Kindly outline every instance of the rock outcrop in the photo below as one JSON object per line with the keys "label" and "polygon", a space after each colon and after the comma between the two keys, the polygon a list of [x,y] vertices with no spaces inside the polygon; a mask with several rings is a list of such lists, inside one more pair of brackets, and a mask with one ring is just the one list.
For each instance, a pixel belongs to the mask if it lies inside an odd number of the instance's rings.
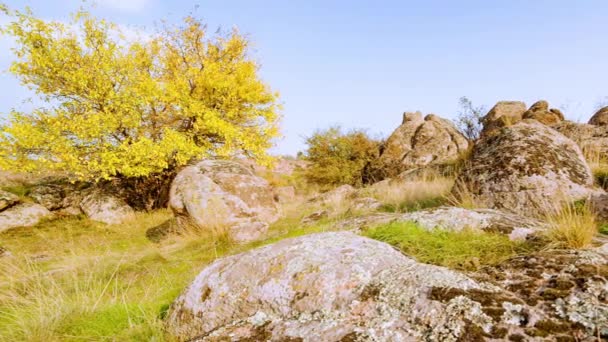
{"label": "rock outcrop", "polygon": [[278,219],[278,211],[272,190],[267,181],[254,175],[251,170],[243,165],[233,161],[219,160],[206,160],[185,168],[178,173],[171,186],[169,206],[177,217],[179,226],[192,225],[199,228],[208,230],[227,229],[234,240],[240,242],[252,241],[261,238],[267,230],[269,224]]}
{"label": "rock outcrop", "polygon": [[122,200],[116,197],[99,190],[94,190],[87,194],[82,200],[80,204],[82,211],[92,220],[109,224],[119,224],[131,219],[134,218],[134,210]]}
{"label": "rock outcrop", "polygon": [[338,230],[346,230],[358,233],[379,225],[401,222],[413,222],[425,229],[439,229],[449,231],[459,231],[470,229],[479,231],[499,233],[507,235],[513,240],[520,240],[541,232],[546,229],[546,225],[536,220],[500,210],[490,209],[468,209],[446,206],[402,214],[396,213],[375,213],[347,219],[336,223],[334,227]]}
{"label": "rock outcrop", "polygon": [[33,226],[40,222],[43,219],[52,217],[53,215],[49,210],[39,204],[31,203],[20,203],[22,204],[17,204],[1,212],[0,213],[0,232],[19,227]]}
{"label": "rock outcrop", "polygon": [[470,143],[462,133],[456,128],[452,122],[432,114],[423,117],[420,112],[404,114],[402,123],[389,137],[381,149],[381,154],[377,161],[371,165],[366,173],[370,183],[393,177],[406,170],[423,166],[447,164],[455,162],[469,149]]}
{"label": "rock outcrop", "polygon": [[483,129],[481,133],[481,137],[487,137],[497,132],[502,128],[516,123],[522,120],[523,115],[526,111],[526,106],[524,102],[516,101],[500,101],[486,114],[482,120]]}
{"label": "rock outcrop", "polygon": [[477,291],[492,293],[494,287],[476,282],[465,276],[441,267],[421,264],[401,254],[386,244],[345,232],[316,234],[283,241],[248,252],[218,260],[203,270],[189,287],[173,304],[168,315],[166,330],[178,340],[214,341],[219,340],[326,341],[367,340],[390,341],[430,339],[435,340],[453,340],[464,335],[471,329],[492,332],[492,319],[481,311],[481,304],[463,296],[442,303],[431,298],[434,287],[454,289],[464,292]]}
{"label": "rock outcrop", "polygon": [[6,191],[0,190],[0,211],[4,210],[20,202],[19,197],[16,195]]}
{"label": "rock outcrop", "polygon": [[237,255],[219,259],[202,271],[171,307],[165,323],[167,333],[178,341],[395,341],[494,341],[498,340],[533,341],[543,338],[552,341],[590,341],[608,337],[608,261],[605,255],[592,251],[563,251],[543,252],[517,258],[467,275],[441,267],[419,263],[395,250],[387,244],[345,232],[315,234],[287,240]]}
{"label": "rock outcrop", "polygon": [[585,155],[591,159],[596,160],[608,155],[608,126],[599,126],[587,124],[581,124],[568,121],[564,121],[551,127],[577,143],[584,152]]}
{"label": "rock outcrop", "polygon": [[522,119],[531,119],[536,120],[541,123],[547,125],[551,125],[556,124],[564,120],[564,116],[562,112],[558,109],[552,108],[550,109],[547,101],[542,100],[535,103],[523,114]]}
{"label": "rock outcrop", "polygon": [[481,140],[475,147],[471,156],[458,178],[453,193],[456,197],[469,194],[484,207],[511,210],[526,215],[543,214],[561,200],[570,201],[586,198],[594,192],[592,175],[580,149],[574,142],[556,131],[536,121],[526,120],[514,125],[503,128],[496,134]]}
{"label": "rock outcrop", "polygon": [[608,126],[608,106],[604,107],[599,110],[590,118],[589,123],[589,124],[599,126]]}

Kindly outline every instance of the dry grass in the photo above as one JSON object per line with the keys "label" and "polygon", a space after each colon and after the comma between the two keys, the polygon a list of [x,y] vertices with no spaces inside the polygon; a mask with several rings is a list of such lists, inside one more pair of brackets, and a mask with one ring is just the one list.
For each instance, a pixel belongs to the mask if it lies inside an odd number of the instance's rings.
{"label": "dry grass", "polygon": [[410,180],[400,181],[396,180],[377,183],[371,187],[364,189],[365,193],[383,203],[388,211],[403,212],[417,210],[440,205],[444,202],[444,198],[448,195],[453,185],[454,181],[452,177],[430,176],[415,180]]}
{"label": "dry grass", "polygon": [[145,231],[164,222],[172,216],[168,210],[139,214],[133,221],[120,225],[108,226],[82,218],[69,218],[41,223],[35,227],[17,229],[0,234],[2,245],[12,252],[13,256],[0,258],[0,341],[164,341],[162,320],[168,307],[179,294],[205,266],[217,258],[240,252],[282,239],[326,230],[328,226],[318,225],[300,228],[297,219],[286,218],[271,226],[268,239],[245,245],[236,245],[221,234],[222,230],[211,232],[192,231],[171,237],[159,244],[152,243],[145,238]]}
{"label": "dry grass", "polygon": [[457,181],[454,187],[452,192],[448,194],[446,198],[448,203],[453,206],[467,209],[484,208],[485,206],[473,193],[469,185],[461,181]]}
{"label": "dry grass", "polygon": [[586,203],[570,203],[568,202],[560,206],[557,205],[545,214],[544,220],[548,223],[547,236],[557,247],[564,247],[578,249],[588,247],[598,233],[598,224],[590,206]]}

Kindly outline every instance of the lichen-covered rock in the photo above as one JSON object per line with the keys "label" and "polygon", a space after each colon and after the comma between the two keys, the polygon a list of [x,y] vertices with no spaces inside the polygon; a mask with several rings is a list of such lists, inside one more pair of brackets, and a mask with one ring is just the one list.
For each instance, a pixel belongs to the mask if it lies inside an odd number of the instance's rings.
{"label": "lichen-covered rock", "polygon": [[591,206],[597,218],[601,221],[608,222],[608,193],[602,192],[597,192],[591,196],[590,200]]}
{"label": "lichen-covered rock", "polygon": [[28,194],[36,203],[40,204],[50,210],[56,210],[62,208],[63,204],[63,199],[65,195],[63,187],[59,185],[55,184],[43,184],[41,185],[37,185],[32,188]]}
{"label": "lichen-covered rock", "polygon": [[404,214],[400,216],[399,221],[411,221],[426,229],[432,229],[437,228],[452,231],[461,231],[465,229],[469,229],[506,234],[513,240],[518,240],[527,238],[531,234],[539,233],[546,229],[546,225],[541,222],[535,220],[499,210],[491,209],[467,209],[455,207],[441,207],[439,208],[430,209]]}
{"label": "lichen-covered rock", "polygon": [[0,232],[13,228],[31,226],[35,225],[43,219],[52,217],[53,215],[49,210],[39,204],[31,203],[22,203],[13,206],[5,210],[0,213]]}
{"label": "lichen-covered rock", "polygon": [[2,190],[0,190],[0,211],[4,210],[20,202],[20,200],[18,196],[9,192]]}
{"label": "lichen-covered rock", "polygon": [[572,140],[577,143],[587,156],[593,160],[597,160],[608,155],[608,125],[600,126],[585,124],[581,124],[568,121],[564,121],[551,127]]}
{"label": "lichen-covered rock", "polygon": [[358,196],[358,192],[353,186],[349,185],[342,185],[329,191],[323,193],[312,198],[309,202],[325,205],[338,205],[348,200],[354,199]]}
{"label": "lichen-covered rock", "polygon": [[119,224],[131,219],[134,218],[134,210],[122,200],[118,198],[99,190],[94,190],[84,196],[80,205],[82,210],[86,216],[95,221],[102,222],[108,224]]}
{"label": "lichen-covered rock", "polygon": [[589,123],[589,124],[599,126],[608,126],[608,106],[604,107],[599,110],[590,118]]}
{"label": "lichen-covered rock", "polygon": [[470,143],[462,133],[450,121],[431,114],[423,118],[420,112],[404,114],[402,123],[391,135],[383,146],[378,160],[368,167],[371,169],[366,172],[370,183],[393,177],[406,170],[423,166],[447,164],[455,162],[469,149]]}
{"label": "lichen-covered rock", "polygon": [[421,264],[401,254],[386,244],[346,232],[316,234],[287,240],[234,256],[218,260],[203,270],[189,287],[172,305],[166,323],[166,330],[174,338],[184,341],[218,341],[222,340],[279,341],[395,341],[412,340],[455,341],[473,331],[490,335],[493,329],[492,318],[482,311],[482,304],[461,295],[443,302],[432,298],[434,288],[456,289],[465,293],[476,290],[490,295],[498,288],[477,282],[461,274],[441,267]]}
{"label": "lichen-covered rock", "polygon": [[272,190],[266,180],[256,176],[245,166],[236,162],[223,160],[206,160],[193,165],[189,166],[180,171],[173,181],[171,188],[169,205],[182,226],[191,224],[199,228],[212,230],[221,229],[227,229],[234,240],[240,242],[256,240],[262,237],[267,230],[268,224],[278,220],[278,211]]}
{"label": "lichen-covered rock", "polygon": [[571,140],[551,128],[532,120],[526,120],[514,125],[503,128],[499,133],[481,140],[475,147],[471,157],[467,162],[456,182],[453,192],[455,196],[469,195],[488,208],[511,210],[525,216],[547,213],[562,201],[572,201],[586,198],[595,192],[591,171],[584,158],[580,148]]}
{"label": "lichen-covered rock", "polygon": [[302,218],[302,220],[300,221],[302,225],[310,225],[328,217],[329,217],[329,212],[326,210],[318,210]]}
{"label": "lichen-covered rock", "polygon": [[280,203],[288,203],[292,202],[297,199],[296,198],[296,190],[294,186],[282,186],[274,189],[274,195],[276,200]]}
{"label": "lichen-covered rock", "polygon": [[536,120],[546,125],[551,125],[556,124],[564,120],[564,116],[562,112],[558,109],[552,108],[550,109],[547,101],[542,100],[535,103],[523,114],[522,119],[531,119]]}
{"label": "lichen-covered rock", "polygon": [[539,221],[507,212],[493,209],[467,209],[456,207],[440,207],[402,214],[396,213],[378,213],[351,218],[337,222],[333,227],[337,230],[347,230],[358,233],[374,226],[400,222],[413,222],[425,230],[438,229],[450,231],[461,231],[467,229],[505,234],[513,240],[524,239],[531,235],[541,233],[547,226]]}
{"label": "lichen-covered rock", "polygon": [[503,128],[514,124],[522,120],[523,115],[526,111],[526,107],[525,103],[518,101],[500,101],[482,118],[483,129],[481,133],[481,137],[486,137],[491,135]]}
{"label": "lichen-covered rock", "polygon": [[493,267],[486,268],[470,276],[480,281],[489,282],[500,287],[519,298],[524,302],[515,307],[503,305],[503,310],[497,310],[493,315],[511,316],[514,322],[518,321],[522,329],[518,334],[526,340],[540,339],[554,341],[601,341],[608,339],[608,256],[594,251],[547,251],[530,255],[517,257]]}
{"label": "lichen-covered rock", "polygon": [[352,211],[358,212],[375,211],[381,208],[383,205],[382,203],[374,198],[370,197],[361,197],[354,200],[353,199],[350,209]]}

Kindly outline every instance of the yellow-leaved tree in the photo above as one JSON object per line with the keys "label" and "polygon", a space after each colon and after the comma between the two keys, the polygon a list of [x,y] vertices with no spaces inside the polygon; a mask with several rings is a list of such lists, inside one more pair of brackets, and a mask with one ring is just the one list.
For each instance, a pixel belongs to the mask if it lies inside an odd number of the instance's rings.
{"label": "yellow-leaved tree", "polygon": [[258,76],[259,65],[248,55],[248,40],[235,30],[225,34],[209,35],[204,24],[193,17],[187,17],[183,25],[166,27],[150,36],[125,37],[119,26],[93,16],[85,11],[74,13],[70,22],[48,21],[35,17],[29,9],[23,12],[7,10],[4,6],[3,10],[12,20],[2,28],[2,33],[13,37],[17,46],[12,50],[17,55],[9,71],[37,95],[43,106],[28,113],[13,110],[0,130],[0,168],[7,170],[32,171],[66,171],[80,180],[141,179],[181,166],[194,158],[246,155],[263,163],[270,161],[267,151],[278,134],[278,96]]}

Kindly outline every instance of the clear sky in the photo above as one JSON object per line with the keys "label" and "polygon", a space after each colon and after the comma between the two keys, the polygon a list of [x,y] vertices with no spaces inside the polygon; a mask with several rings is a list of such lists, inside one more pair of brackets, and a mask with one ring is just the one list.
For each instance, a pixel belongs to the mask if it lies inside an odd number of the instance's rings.
{"label": "clear sky", "polygon": [[[292,154],[304,148],[303,138],[318,129],[338,124],[346,128],[363,128],[378,136],[387,136],[400,122],[402,112],[418,110],[453,119],[458,111],[458,97],[467,96],[476,104],[490,107],[499,100],[523,100],[529,105],[539,99],[547,99],[553,107],[562,108],[568,118],[577,121],[587,121],[600,101],[608,95],[608,1],[563,0],[439,1],[276,0],[271,1],[231,0],[98,0],[95,14],[134,28],[152,31],[153,23],[162,20],[177,22],[190,13],[205,20],[211,28],[236,26],[254,41],[255,57],[262,65],[261,76],[280,93],[284,105],[282,131],[285,137],[276,144],[275,153]],[[63,20],[82,3],[77,0],[3,0],[11,8],[21,8],[28,4],[40,17]],[[0,112],[4,113],[15,107],[20,109],[27,94],[9,74],[1,74],[0,79]],[[0,67],[6,68],[11,58],[7,48],[10,43],[3,39]]]}

